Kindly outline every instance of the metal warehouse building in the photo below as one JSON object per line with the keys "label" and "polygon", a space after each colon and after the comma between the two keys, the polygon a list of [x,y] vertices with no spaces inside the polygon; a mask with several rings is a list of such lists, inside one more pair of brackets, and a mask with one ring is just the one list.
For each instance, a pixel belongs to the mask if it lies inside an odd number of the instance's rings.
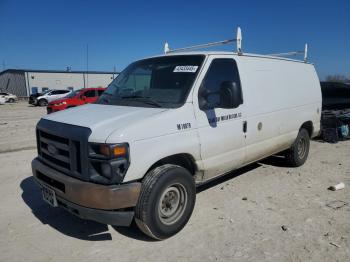
{"label": "metal warehouse building", "polygon": [[85,71],[69,71],[47,70],[36,70],[14,69],[8,69],[0,72],[0,92],[6,92],[14,94],[20,97],[28,97],[30,94],[44,91],[48,89],[77,89],[91,87],[105,87],[119,74],[115,72]]}

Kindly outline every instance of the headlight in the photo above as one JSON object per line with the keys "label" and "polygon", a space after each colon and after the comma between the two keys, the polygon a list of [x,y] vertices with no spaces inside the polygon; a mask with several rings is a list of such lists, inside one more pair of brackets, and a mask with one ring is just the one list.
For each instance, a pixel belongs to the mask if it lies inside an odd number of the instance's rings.
{"label": "headlight", "polygon": [[113,145],[105,144],[101,144],[99,147],[99,153],[104,156],[108,158],[114,158],[125,157],[127,156],[128,148],[126,144],[117,144]]}
{"label": "headlight", "polygon": [[90,178],[93,182],[105,184],[113,184],[122,182],[127,170],[129,166],[129,147],[127,143],[117,144],[107,144],[89,143],[89,153],[90,169],[89,167]]}
{"label": "headlight", "polygon": [[68,104],[64,101],[64,102],[54,104],[54,106],[60,106]]}

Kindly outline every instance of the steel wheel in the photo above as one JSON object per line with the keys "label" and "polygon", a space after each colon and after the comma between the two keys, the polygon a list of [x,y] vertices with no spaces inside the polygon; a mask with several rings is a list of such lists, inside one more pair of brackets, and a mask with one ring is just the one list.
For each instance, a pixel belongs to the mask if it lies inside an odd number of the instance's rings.
{"label": "steel wheel", "polygon": [[161,196],[158,207],[158,215],[161,222],[167,225],[171,225],[177,222],[180,217],[182,216],[184,211],[187,204],[187,193],[185,188],[180,184],[174,184],[165,189],[165,190]]}
{"label": "steel wheel", "polygon": [[300,159],[303,159],[305,156],[307,149],[306,144],[307,144],[305,139],[303,138],[302,138],[298,141],[297,146],[297,152]]}

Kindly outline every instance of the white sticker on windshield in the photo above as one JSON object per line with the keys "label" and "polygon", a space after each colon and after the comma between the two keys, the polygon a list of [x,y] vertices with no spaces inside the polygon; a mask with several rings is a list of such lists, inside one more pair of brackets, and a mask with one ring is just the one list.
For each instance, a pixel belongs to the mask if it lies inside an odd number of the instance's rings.
{"label": "white sticker on windshield", "polygon": [[183,73],[183,72],[188,73],[195,73],[197,71],[198,67],[199,66],[186,65],[188,66],[176,66],[174,70],[172,71],[176,73],[176,72]]}

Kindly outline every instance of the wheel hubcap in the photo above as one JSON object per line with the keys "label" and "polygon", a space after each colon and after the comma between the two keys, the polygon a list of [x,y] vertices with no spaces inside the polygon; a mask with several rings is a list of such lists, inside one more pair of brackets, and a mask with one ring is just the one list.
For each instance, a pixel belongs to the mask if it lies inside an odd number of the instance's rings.
{"label": "wheel hubcap", "polygon": [[182,215],[185,209],[187,202],[187,193],[184,187],[180,184],[173,184],[165,189],[160,198],[158,208],[158,212],[159,218],[161,222],[167,225],[174,224]]}
{"label": "wheel hubcap", "polygon": [[303,138],[299,139],[299,140],[297,144],[297,152],[300,159],[303,159],[305,157],[306,151],[306,140]]}

